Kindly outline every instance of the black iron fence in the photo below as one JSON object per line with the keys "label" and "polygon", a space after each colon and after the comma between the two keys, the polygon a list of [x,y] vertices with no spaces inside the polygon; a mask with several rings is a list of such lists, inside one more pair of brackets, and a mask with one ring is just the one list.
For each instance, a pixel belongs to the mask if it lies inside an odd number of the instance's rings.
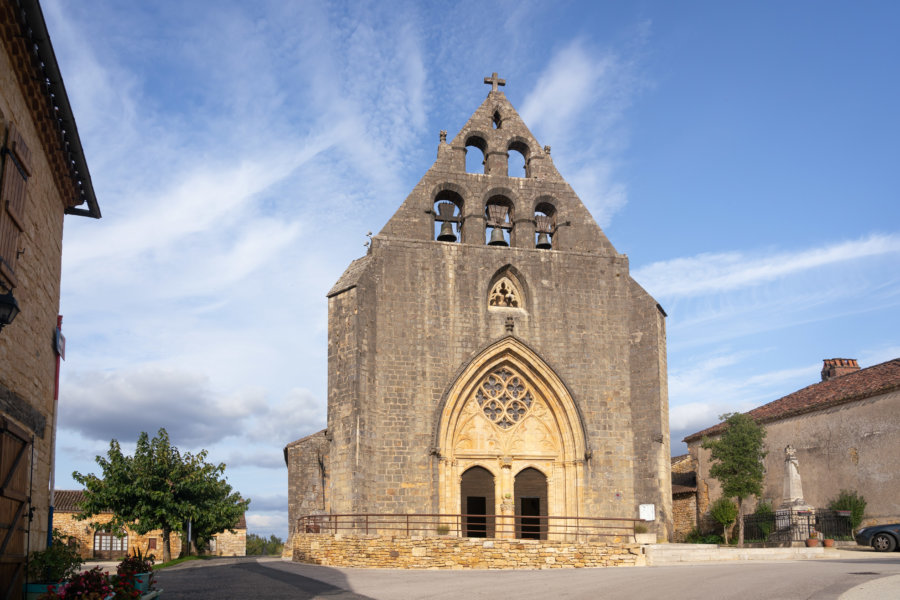
{"label": "black iron fence", "polygon": [[587,540],[613,541],[617,538],[632,539],[639,519],[525,515],[446,514],[332,514],[303,516],[298,521],[297,531],[302,533],[365,534],[416,536],[450,535],[464,537]]}
{"label": "black iron fence", "polygon": [[815,531],[818,538],[828,538],[838,540],[853,540],[853,535],[849,511],[835,511],[823,509],[817,509],[813,511],[795,510],[780,510],[774,513],[764,514],[752,514],[744,516],[745,542],[800,542],[809,538],[811,532]]}

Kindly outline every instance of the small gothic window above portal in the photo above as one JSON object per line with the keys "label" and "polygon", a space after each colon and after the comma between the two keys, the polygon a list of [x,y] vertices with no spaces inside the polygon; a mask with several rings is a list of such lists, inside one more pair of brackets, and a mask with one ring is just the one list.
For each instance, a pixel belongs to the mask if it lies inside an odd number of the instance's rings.
{"label": "small gothic window above portal", "polygon": [[503,277],[496,282],[491,291],[489,301],[489,307],[512,308],[520,308],[521,296],[515,284],[507,277]]}

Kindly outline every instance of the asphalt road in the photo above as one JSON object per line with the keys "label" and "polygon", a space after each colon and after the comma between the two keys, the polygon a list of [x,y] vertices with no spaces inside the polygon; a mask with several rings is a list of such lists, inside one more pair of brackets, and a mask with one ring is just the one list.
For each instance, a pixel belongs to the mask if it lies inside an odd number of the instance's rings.
{"label": "asphalt road", "polygon": [[275,559],[224,559],[191,562],[159,572],[157,585],[164,589],[165,600],[250,598],[271,599],[363,599],[388,600],[535,599],[658,598],[669,600],[719,599],[724,600],[764,599],[769,600],[830,600],[887,599],[900,598],[900,552],[881,554],[842,553],[840,557],[807,561],[702,563],[671,566],[595,569],[567,569],[532,571],[489,571],[485,570],[435,571],[344,569],[299,564]]}

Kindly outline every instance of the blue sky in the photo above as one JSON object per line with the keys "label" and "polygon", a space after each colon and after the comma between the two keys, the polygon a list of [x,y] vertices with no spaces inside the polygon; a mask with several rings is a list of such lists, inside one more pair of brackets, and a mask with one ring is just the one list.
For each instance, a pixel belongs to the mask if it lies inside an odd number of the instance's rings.
{"label": "blue sky", "polygon": [[379,230],[434,160],[441,128],[454,135],[488,93],[481,79],[496,70],[507,81],[506,94],[615,245],[630,257],[632,274],[667,310],[669,387],[673,453],[682,452],[681,437],[712,424],[724,412],[749,409],[818,381],[822,358],[856,357],[864,367],[900,356],[900,89],[896,60],[900,53],[900,6],[894,3],[542,2],[154,2],[44,0],[43,6],[104,216],[100,221],[67,217],[64,240],[62,312],[68,343],[61,383],[57,488],[76,488],[71,471],[94,472],[93,458],[115,437],[129,449],[139,432],[166,427],[176,445],[186,450],[209,449],[211,460],[227,462],[230,483],[253,500],[248,517],[250,532],[287,534],[285,444],[324,426],[326,389],[326,292],[350,261],[364,253],[365,232]]}

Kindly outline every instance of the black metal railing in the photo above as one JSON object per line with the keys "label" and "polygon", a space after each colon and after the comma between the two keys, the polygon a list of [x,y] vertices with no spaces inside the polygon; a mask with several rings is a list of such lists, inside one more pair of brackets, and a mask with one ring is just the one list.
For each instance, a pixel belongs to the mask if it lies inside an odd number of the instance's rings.
{"label": "black metal railing", "polygon": [[800,542],[810,537],[810,532],[815,531],[818,537],[839,540],[852,540],[853,536],[849,513],[845,511],[835,511],[823,509],[817,509],[813,511],[795,510],[780,510],[774,513],[744,515],[744,536],[745,542],[771,543]]}
{"label": "black metal railing", "polygon": [[638,519],[618,518],[521,515],[447,514],[414,514],[368,513],[364,514],[337,514],[307,515],[299,518],[296,531],[302,533],[341,533],[416,536],[450,535],[459,537],[586,540],[594,538],[608,541],[617,538],[633,538],[635,524],[642,521]]}

